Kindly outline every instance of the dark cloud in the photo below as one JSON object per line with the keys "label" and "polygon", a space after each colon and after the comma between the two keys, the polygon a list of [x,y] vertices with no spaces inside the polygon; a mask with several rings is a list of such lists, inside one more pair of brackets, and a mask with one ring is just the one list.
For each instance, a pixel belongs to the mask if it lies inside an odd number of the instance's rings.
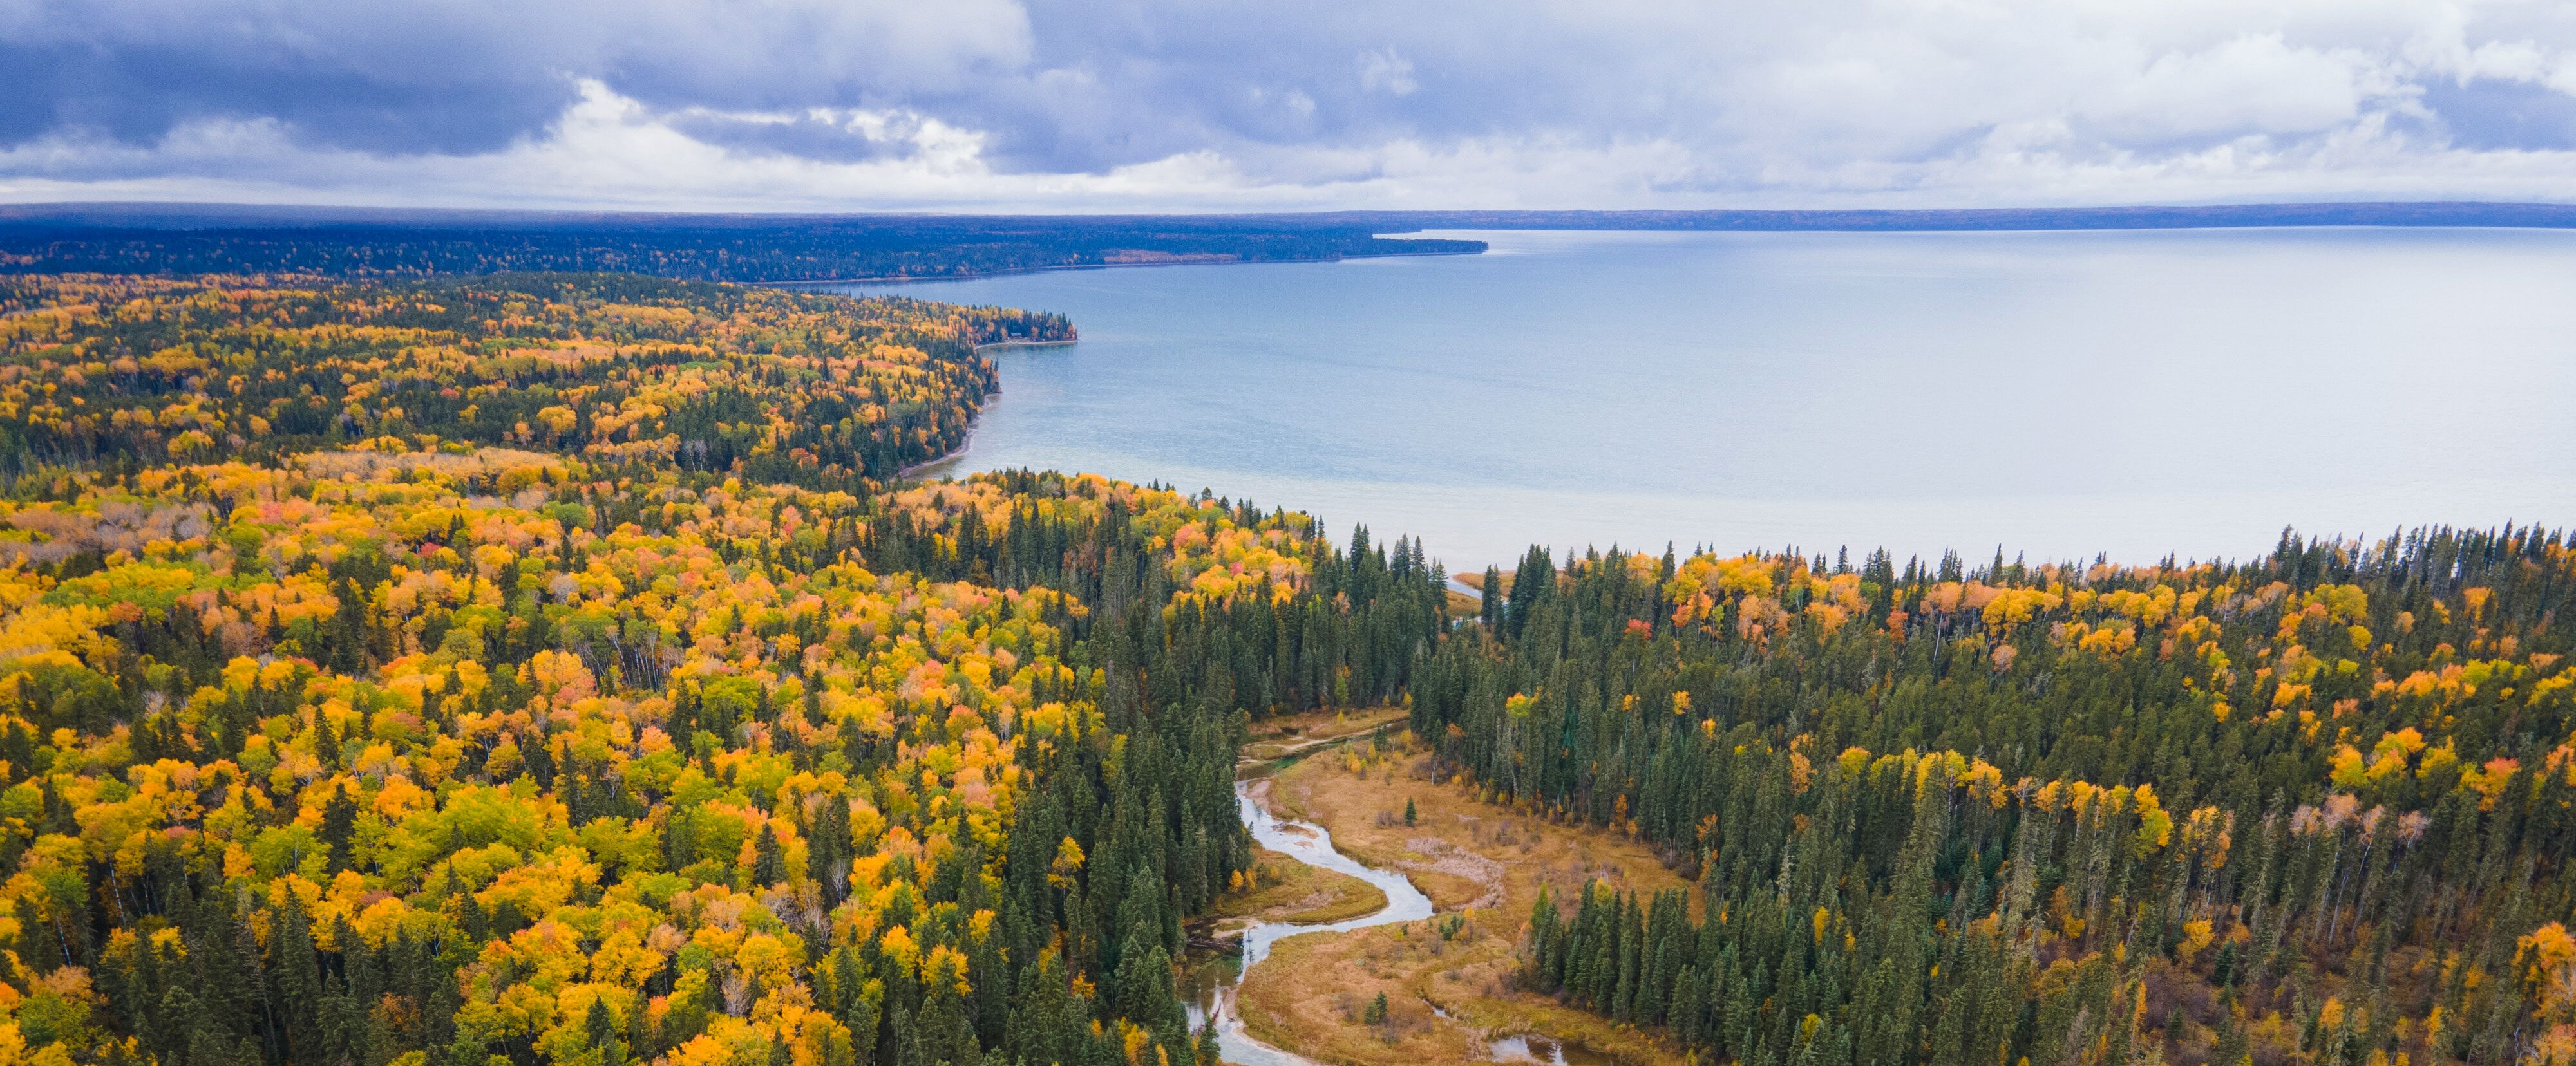
{"label": "dark cloud", "polygon": [[987,159],[1002,170],[1091,173],[1189,151],[1238,145],[1363,144],[1392,137],[1477,135],[1605,117],[1583,87],[1613,72],[1613,49],[1583,49],[1583,33],[1555,34],[1545,54],[1530,54],[1522,17],[1497,9],[1489,27],[1434,6],[1351,9],[1327,18],[1244,4],[1034,2],[1010,19],[953,7],[953,21],[987,20],[988,26],[925,25],[917,18],[834,15],[835,5],[542,4],[515,11],[497,4],[430,3],[381,21],[348,16],[348,9],[289,2],[252,21],[224,4],[179,2],[160,9],[39,0],[17,18],[41,44],[0,46],[17,90],[0,107],[0,144],[75,130],[144,145],[194,120],[276,120],[307,144],[389,153],[475,153],[541,134],[589,77],[724,144],[831,159],[873,158],[887,147],[804,119],[787,122],[729,121],[714,112],[873,108],[909,111],[988,134]]}
{"label": "dark cloud", "polygon": [[474,78],[441,84],[390,81],[360,70],[311,64],[295,56],[160,45],[122,49],[68,46],[29,48],[0,45],[0,69],[10,70],[11,92],[0,94],[0,143],[17,143],[58,132],[75,131],[135,144],[155,142],[182,124],[201,119],[273,120],[317,144],[370,152],[464,154],[494,150],[545,126],[577,95],[571,80],[538,72],[487,71]]}
{"label": "dark cloud", "polygon": [[862,99],[950,87],[978,61],[1014,58],[1022,22],[1008,0],[955,0],[934,13],[914,4],[804,0],[752,5],[596,0],[418,0],[401,4],[299,0],[254,4],[204,0],[0,0],[0,69],[9,69],[10,91],[0,103],[0,142],[17,143],[67,130],[145,144],[198,120],[276,121],[304,143],[370,152],[458,154],[485,151],[542,133],[576,96],[579,79],[595,79],[660,108],[775,109],[854,105]]}
{"label": "dark cloud", "polygon": [[849,118],[835,114],[749,115],[692,110],[667,116],[665,121],[673,129],[703,143],[734,151],[766,153],[832,162],[849,163],[904,157],[912,153],[918,121],[896,121],[872,130]]}
{"label": "dark cloud", "polygon": [[1349,4],[1326,10],[1232,4],[1038,1],[1029,6],[1034,47],[1029,75],[937,103],[967,125],[994,131],[996,155],[1028,169],[1095,172],[1193,150],[1261,146],[1354,147],[1403,138],[1447,139],[1535,132],[1593,138],[1670,132],[1665,104],[1637,92],[1636,79],[1671,60],[1670,43],[1633,38],[1607,9],[1596,17],[1567,19],[1541,5]]}

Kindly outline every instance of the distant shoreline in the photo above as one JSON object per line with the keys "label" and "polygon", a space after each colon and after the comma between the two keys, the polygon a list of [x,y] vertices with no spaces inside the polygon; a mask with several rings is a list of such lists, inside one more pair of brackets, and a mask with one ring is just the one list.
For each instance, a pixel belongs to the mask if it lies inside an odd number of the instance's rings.
{"label": "distant shoreline", "polygon": [[736,282],[743,285],[775,287],[869,284],[898,284],[977,280],[986,278],[1051,272],[1139,268],[1320,263],[1397,258],[1479,255],[1490,249],[1481,248],[1471,251],[1429,251],[1305,258],[1291,257],[1254,259],[1236,258],[1034,266],[956,274],[867,277],[803,280],[779,280]]}
{"label": "distant shoreline", "polygon": [[[1753,230],[1884,229],[2180,228],[2284,225],[2475,226],[2521,228],[2576,228],[2576,201],[2350,200],[2196,205],[2153,204],[2033,207],[1619,210],[1482,210],[1187,213],[1119,215],[889,212],[799,213],[564,211],[89,201],[0,203],[0,229],[30,227],[185,232],[254,228],[317,229],[343,225],[467,233],[501,228],[531,231],[653,232],[680,229],[746,234],[781,226],[953,227],[981,222],[1031,223],[1071,230],[1148,222],[1183,223],[1219,236],[1228,224],[1274,234],[1338,227],[1376,229],[1381,235],[1420,229],[1746,229]],[[1154,263],[1103,263],[1010,269],[1086,269]],[[915,279],[863,277],[819,280],[823,283]],[[941,242],[925,233],[915,242],[933,247]],[[1330,261],[1321,259],[1267,259],[1251,261]]]}
{"label": "distant shoreline", "polygon": [[2234,205],[1928,209],[1344,212],[1305,216],[1313,222],[1368,227],[1381,235],[1432,230],[1596,230],[1754,232],[1995,232],[2338,227],[2576,229],[2576,203],[2429,202],[2332,202]]}
{"label": "distant shoreline", "polygon": [[2576,202],[2347,201],[2261,204],[1790,210],[1488,210],[1129,215],[717,214],[488,211],[124,203],[0,204],[0,275],[78,272],[162,276],[213,273],[291,273],[336,276],[418,277],[516,271],[620,272],[815,291],[844,286],[895,286],[1042,272],[1140,266],[1315,262],[1482,253],[1484,242],[1432,231],[1841,232],[2024,232],[2340,227],[2576,230]]}

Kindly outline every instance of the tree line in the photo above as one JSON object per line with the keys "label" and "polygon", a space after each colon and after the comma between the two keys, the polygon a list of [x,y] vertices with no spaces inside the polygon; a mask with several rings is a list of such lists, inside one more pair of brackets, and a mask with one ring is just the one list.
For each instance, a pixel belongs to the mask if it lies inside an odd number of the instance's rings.
{"label": "tree line", "polygon": [[1307,261],[1401,254],[1464,254],[1484,251],[1482,241],[1381,236],[1366,220],[1233,216],[633,216],[605,220],[507,212],[468,221],[390,218],[359,222],[327,218],[282,220],[246,213],[182,219],[29,218],[0,224],[0,274],[124,274],[166,276],[295,273],[344,277],[405,278],[529,272],[612,272],[707,281],[762,282],[958,277],[1033,270],[1165,263]]}

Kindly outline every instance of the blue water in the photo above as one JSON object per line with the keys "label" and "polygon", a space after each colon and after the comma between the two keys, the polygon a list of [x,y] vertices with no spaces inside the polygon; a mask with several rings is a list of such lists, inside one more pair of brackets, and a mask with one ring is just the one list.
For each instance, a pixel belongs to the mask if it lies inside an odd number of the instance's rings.
{"label": "blue water", "polygon": [[2309,229],[1991,234],[1477,233],[1494,251],[1478,256],[1073,271],[853,289],[1067,312],[1084,337],[1078,346],[1002,352],[1002,388],[966,451],[933,473],[1048,466],[1213,490],[1421,539],[1455,570],[1512,560],[1526,545],[1850,549],[2040,559],[2241,557],[2268,549],[2282,529],[2376,536],[2410,523],[2576,522],[2576,233],[2514,230]]}

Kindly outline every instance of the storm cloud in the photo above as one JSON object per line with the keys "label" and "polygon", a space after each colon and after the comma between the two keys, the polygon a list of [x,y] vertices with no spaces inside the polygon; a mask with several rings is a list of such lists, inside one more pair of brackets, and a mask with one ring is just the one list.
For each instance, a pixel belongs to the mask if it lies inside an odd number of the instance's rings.
{"label": "storm cloud", "polygon": [[2445,0],[1822,0],[1812,3],[1327,3],[751,0],[743,3],[243,0],[0,0],[0,199],[130,198],[522,206],[865,208],[1659,207],[2133,202],[2356,197],[2567,199],[2576,170],[2576,12],[2564,3]]}

